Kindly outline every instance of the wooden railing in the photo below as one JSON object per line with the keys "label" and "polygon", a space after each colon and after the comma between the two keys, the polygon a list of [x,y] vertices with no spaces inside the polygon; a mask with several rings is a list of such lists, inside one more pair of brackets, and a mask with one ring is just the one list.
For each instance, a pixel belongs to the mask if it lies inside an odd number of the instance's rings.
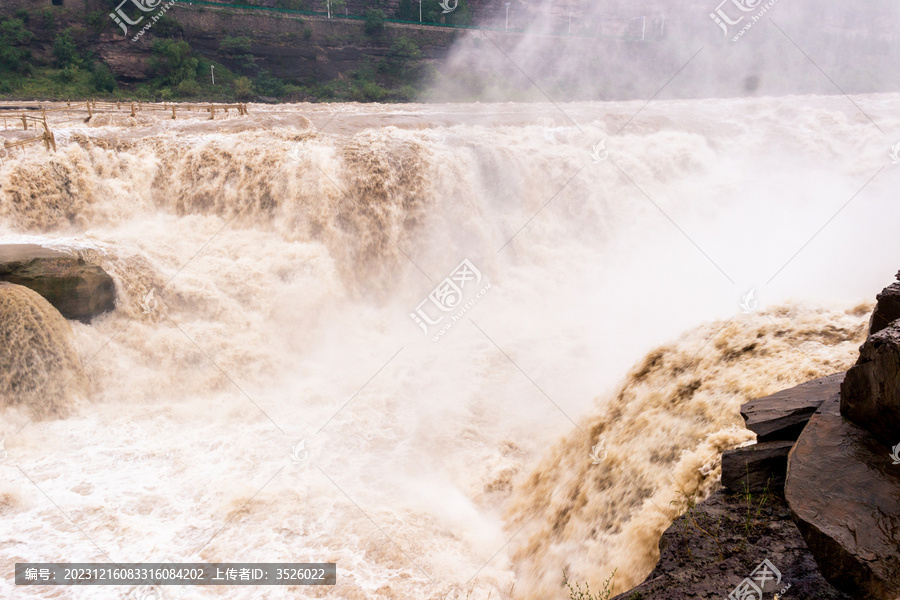
{"label": "wooden railing", "polygon": [[228,113],[229,109],[233,109],[243,116],[248,115],[246,103],[226,104],[197,104],[122,102],[110,102],[87,100],[82,102],[69,102],[64,106],[48,108],[40,104],[34,105],[26,105],[27,108],[40,112],[40,116],[23,111],[21,106],[11,112],[0,108],[0,116],[3,120],[4,129],[9,129],[9,122],[16,123],[21,122],[24,130],[44,128],[41,135],[12,142],[6,141],[2,144],[4,149],[23,147],[29,144],[43,141],[47,149],[56,150],[55,137],[47,120],[47,113],[87,111],[85,122],[90,121],[97,112],[129,111],[132,117],[137,116],[137,112],[152,111],[171,113],[171,119],[176,119],[178,111],[197,111],[208,112],[210,121],[214,119],[217,111]]}
{"label": "wooden railing", "polygon": [[[4,151],[16,147],[23,147],[28,144],[43,141],[48,151],[52,148],[56,152],[55,138],[49,127],[46,116],[46,111],[42,108],[40,117],[23,113],[13,117],[16,120],[21,119],[24,131],[29,129],[29,122],[33,123],[32,128],[37,129],[42,126],[44,131],[39,135],[34,137],[12,142],[4,141],[3,146]],[[6,127],[8,115],[3,114],[5,129]]]}

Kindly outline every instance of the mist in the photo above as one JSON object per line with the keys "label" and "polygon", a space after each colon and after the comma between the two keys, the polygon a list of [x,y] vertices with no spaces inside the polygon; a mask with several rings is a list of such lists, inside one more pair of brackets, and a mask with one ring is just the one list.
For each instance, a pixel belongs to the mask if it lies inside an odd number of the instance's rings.
{"label": "mist", "polygon": [[895,67],[900,57],[896,34],[900,26],[900,7],[886,0],[862,3],[798,0],[745,0],[661,2],[656,0],[593,2],[570,0],[532,2],[513,0],[509,3],[509,31],[505,19],[506,2],[492,2],[476,16],[495,31],[475,31],[461,37],[438,70],[437,84],[426,97],[455,102],[483,99],[498,101],[523,100],[565,102],[584,99],[599,100],[777,96],[793,94],[860,94],[898,90],[900,76]]}

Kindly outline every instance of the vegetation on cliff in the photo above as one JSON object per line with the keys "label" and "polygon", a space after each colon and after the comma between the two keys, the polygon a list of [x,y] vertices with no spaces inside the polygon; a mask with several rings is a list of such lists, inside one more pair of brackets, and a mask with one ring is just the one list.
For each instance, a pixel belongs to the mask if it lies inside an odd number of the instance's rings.
{"label": "vegetation on cliff", "polygon": [[[88,98],[155,101],[203,100],[224,101],[247,100],[411,101],[430,79],[431,73],[417,41],[402,35],[385,36],[386,18],[411,17],[411,3],[401,2],[398,14],[387,15],[381,9],[369,9],[360,25],[361,35],[370,45],[382,48],[377,56],[365,55],[332,78],[315,77],[293,78],[275,76],[267,63],[251,50],[251,37],[227,31],[218,41],[218,48],[197,48],[189,42],[181,23],[170,14],[162,15],[148,31],[149,52],[144,61],[148,77],[139,79],[117,76],[97,51],[103,33],[109,33],[108,9],[82,12],[59,7],[48,7],[39,11],[18,10],[15,14],[0,15],[0,99],[74,100]],[[297,46],[314,44],[312,29],[306,26],[288,42]],[[466,1],[462,0],[454,22],[466,23],[469,19]],[[422,15],[425,21],[440,22],[440,16],[431,9]],[[302,0],[278,0],[282,3],[289,1],[291,9],[303,10]]]}

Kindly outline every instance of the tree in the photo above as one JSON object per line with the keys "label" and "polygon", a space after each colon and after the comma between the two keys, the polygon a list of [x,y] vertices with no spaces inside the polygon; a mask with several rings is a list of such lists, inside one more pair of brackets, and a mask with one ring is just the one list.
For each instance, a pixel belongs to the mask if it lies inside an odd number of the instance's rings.
{"label": "tree", "polygon": [[77,52],[77,48],[71,34],[71,29],[66,29],[53,40],[52,51],[55,58],[56,67],[65,68],[71,65],[77,65],[81,62]]}
{"label": "tree", "polygon": [[28,49],[23,47],[32,40],[33,34],[26,29],[21,19],[5,19],[0,16],[0,70],[24,73],[29,71],[30,67],[28,60],[30,53]]}
{"label": "tree", "polygon": [[372,36],[377,36],[384,32],[386,16],[383,11],[376,9],[371,9],[367,11],[365,21],[365,34]]}
{"label": "tree", "polygon": [[455,25],[469,25],[471,22],[471,12],[466,0],[458,0],[456,7],[449,13],[444,13],[442,8],[439,3],[434,2],[430,2],[423,7],[423,21],[431,23],[443,23]]}
{"label": "tree", "polygon": [[252,94],[252,88],[250,79],[245,76],[237,77],[233,82],[234,92],[238,99],[242,100],[246,100],[250,98]]}
{"label": "tree", "polygon": [[402,79],[410,79],[414,73],[416,64],[421,57],[420,49],[414,41],[408,38],[400,37],[393,42],[386,54],[379,64],[379,70],[384,73]]}
{"label": "tree", "polygon": [[201,91],[201,86],[195,79],[191,79],[184,80],[176,86],[176,92],[182,96],[192,97],[198,95]]}
{"label": "tree", "polygon": [[254,83],[254,87],[260,95],[265,96],[279,98],[285,94],[284,82],[280,79],[274,76],[266,70],[262,70],[257,77]]}
{"label": "tree", "polygon": [[155,41],[151,49],[154,55],[153,66],[154,70],[161,71],[167,83],[176,86],[184,81],[195,80],[198,60],[191,55],[191,49],[188,43],[182,40],[178,41],[167,39]]}
{"label": "tree", "polygon": [[219,42],[219,51],[234,60],[243,71],[250,71],[255,65],[255,60],[251,50],[251,41],[249,37],[245,36],[232,37],[227,35]]}
{"label": "tree", "polygon": [[408,21],[418,21],[418,16],[413,7],[412,0],[399,0],[397,15],[397,19]]}

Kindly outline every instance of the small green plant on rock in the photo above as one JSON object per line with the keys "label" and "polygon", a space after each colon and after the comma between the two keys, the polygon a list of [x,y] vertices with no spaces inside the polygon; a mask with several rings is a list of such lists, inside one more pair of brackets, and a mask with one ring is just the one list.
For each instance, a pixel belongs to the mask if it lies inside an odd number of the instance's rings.
{"label": "small green plant on rock", "polygon": [[755,496],[750,490],[746,480],[743,481],[744,490],[743,495],[746,505],[746,509],[744,521],[744,529],[741,550],[749,543],[750,536],[761,523],[759,520],[760,515],[767,504],[771,502],[773,495],[770,491],[771,477],[761,493]]}
{"label": "small green plant on rock", "polygon": [[589,585],[586,581],[583,591],[580,584],[576,582],[574,586],[568,581],[566,570],[563,571],[563,583],[569,591],[570,596],[570,600],[609,600],[612,595],[614,585],[612,582],[617,570],[616,568],[610,575],[603,585],[603,589],[593,594],[589,589]]}
{"label": "small green plant on rock", "polygon": [[[696,509],[696,500],[694,496],[689,495],[682,490],[677,491],[683,498],[683,503],[687,507],[683,515],[691,525],[716,544],[720,560],[724,561],[726,557],[731,554],[726,549],[721,539],[721,524],[719,521],[714,528],[710,526],[704,527],[700,524],[700,519]],[[673,500],[671,504],[678,504],[679,500]]]}

